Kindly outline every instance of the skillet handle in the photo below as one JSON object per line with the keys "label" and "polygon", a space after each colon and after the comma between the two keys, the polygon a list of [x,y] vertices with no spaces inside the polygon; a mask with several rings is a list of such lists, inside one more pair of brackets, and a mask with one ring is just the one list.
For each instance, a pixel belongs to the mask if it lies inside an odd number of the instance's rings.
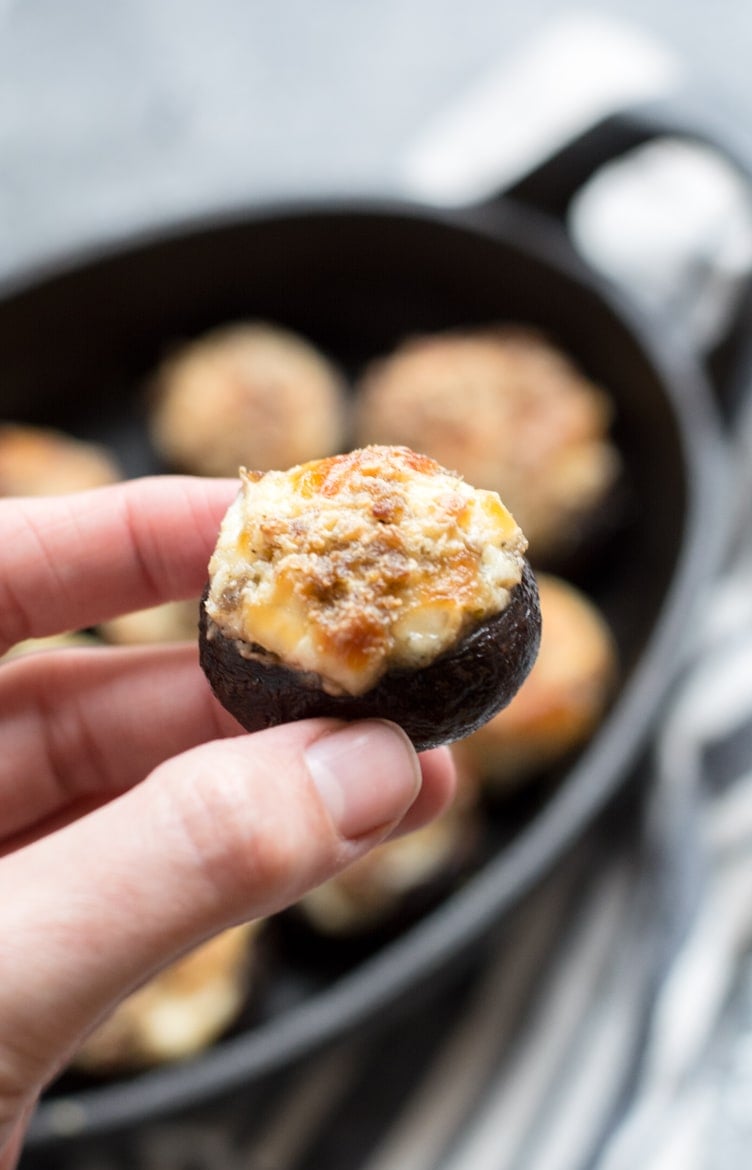
{"label": "skillet handle", "polygon": [[661,138],[680,138],[710,146],[727,159],[752,189],[752,138],[715,107],[682,97],[662,99],[617,112],[604,118],[564,144],[553,154],[506,189],[504,195],[522,201],[563,219],[573,198],[599,168],[636,147]]}
{"label": "skillet handle", "polygon": [[[732,118],[720,112],[717,103],[702,103],[696,98],[669,98],[618,112],[604,118],[561,146],[557,151],[506,189],[503,196],[539,210],[564,222],[574,198],[599,169],[637,147],[659,139],[681,139],[709,147],[728,162],[749,190],[752,210],[752,140]],[[751,273],[746,279],[723,333],[705,358],[727,419],[733,417],[752,390],[752,277]]]}

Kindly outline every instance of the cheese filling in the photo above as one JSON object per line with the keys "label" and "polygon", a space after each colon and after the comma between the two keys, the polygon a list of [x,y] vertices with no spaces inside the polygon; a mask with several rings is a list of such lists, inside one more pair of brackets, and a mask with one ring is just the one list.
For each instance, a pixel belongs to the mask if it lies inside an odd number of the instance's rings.
{"label": "cheese filling", "polygon": [[247,656],[271,657],[296,670],[315,673],[329,693],[359,695],[372,688],[386,671],[393,668],[421,669],[456,643],[469,629],[505,608],[522,575],[526,539],[496,493],[477,490],[430,459],[402,447],[372,447],[304,464],[285,472],[241,472],[242,485],[221,526],[218,543],[209,565],[210,589],[205,608],[211,624]]}

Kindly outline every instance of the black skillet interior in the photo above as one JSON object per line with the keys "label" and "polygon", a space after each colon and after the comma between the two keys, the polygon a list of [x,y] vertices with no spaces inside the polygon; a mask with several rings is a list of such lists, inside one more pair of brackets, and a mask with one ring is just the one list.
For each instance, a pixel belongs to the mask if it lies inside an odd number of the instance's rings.
{"label": "black skillet interior", "polygon": [[382,1009],[437,969],[465,956],[488,927],[555,859],[617,787],[640,745],[667,679],[665,659],[704,571],[698,537],[712,489],[717,433],[705,382],[692,362],[669,354],[588,276],[544,219],[511,206],[494,216],[493,231],[466,214],[450,215],[403,207],[362,206],[255,214],[135,244],[9,289],[0,304],[0,358],[4,416],[57,426],[111,443],[129,475],[161,470],[145,438],[145,382],[158,359],[183,340],[221,322],[259,317],[300,331],[352,372],[415,332],[509,320],[540,326],[612,394],[616,407],[615,435],[625,460],[631,507],[583,583],[607,615],[617,635],[624,674],[624,692],[591,748],[539,799],[523,802],[508,815],[489,859],[476,876],[415,928],[333,980],[304,972],[275,973],[275,992],[252,1027],[186,1067],[150,1073],[114,1086],[81,1085],[62,1079],[31,1125],[31,1144],[54,1140],[61,1094],[79,1110],[79,1128],[96,1130],[127,1123],[264,1073]]}

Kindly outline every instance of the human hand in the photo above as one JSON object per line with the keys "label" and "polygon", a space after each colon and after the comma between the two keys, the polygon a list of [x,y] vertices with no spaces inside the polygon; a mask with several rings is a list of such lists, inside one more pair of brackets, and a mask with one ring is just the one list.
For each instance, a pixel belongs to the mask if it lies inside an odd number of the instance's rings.
{"label": "human hand", "polygon": [[[446,748],[417,757],[403,732],[378,720],[349,725],[313,719],[247,736],[216,702],[199,667],[195,645],[71,648],[11,659],[0,664],[3,753],[0,762],[0,1170],[14,1166],[36,1098],[89,1032],[116,1003],[163,966],[216,932],[244,920],[272,914],[361,855],[388,834],[416,828],[434,816],[451,798],[455,774]],[[200,595],[221,519],[237,488],[234,482],[159,476],[56,499],[0,500],[0,653],[20,640],[86,627],[127,611]]]}

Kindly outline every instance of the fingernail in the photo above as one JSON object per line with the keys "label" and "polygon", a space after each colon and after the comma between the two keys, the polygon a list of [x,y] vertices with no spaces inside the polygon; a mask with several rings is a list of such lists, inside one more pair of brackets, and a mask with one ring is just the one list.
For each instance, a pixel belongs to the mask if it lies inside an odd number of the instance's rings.
{"label": "fingernail", "polygon": [[399,821],[416,798],[421,782],[420,766],[415,752],[406,734],[395,725],[378,720],[358,723],[324,736],[312,744],[306,751],[308,770],[339,834],[344,838],[356,838],[372,832],[381,827]]}

